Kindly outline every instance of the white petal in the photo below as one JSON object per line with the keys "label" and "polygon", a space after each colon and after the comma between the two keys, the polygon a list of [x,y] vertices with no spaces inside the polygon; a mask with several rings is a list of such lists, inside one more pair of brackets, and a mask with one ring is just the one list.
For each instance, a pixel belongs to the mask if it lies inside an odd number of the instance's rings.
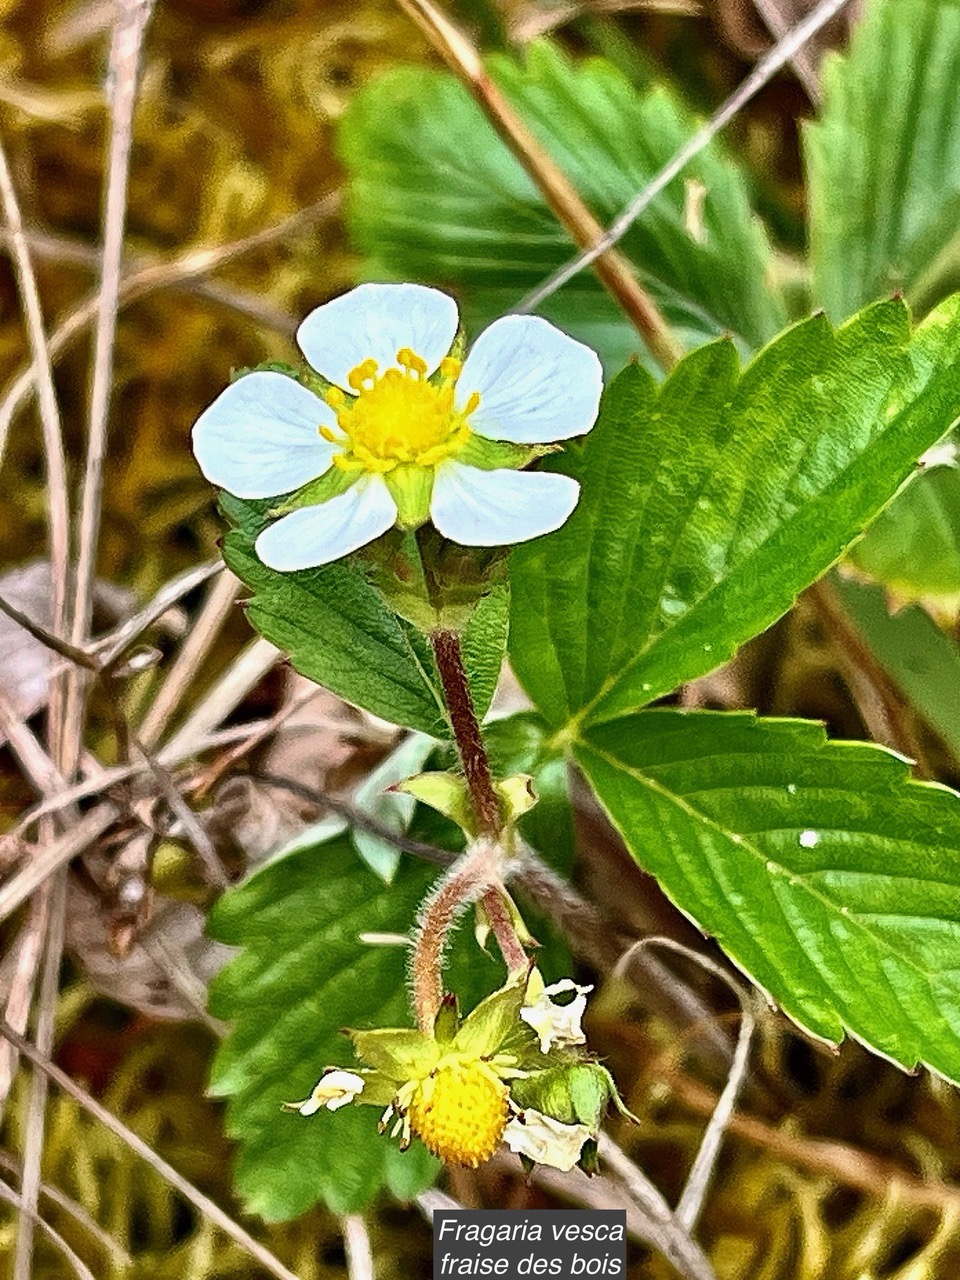
{"label": "white petal", "polygon": [[547,1115],[532,1109],[526,1109],[506,1126],[504,1140],[512,1151],[526,1156],[535,1162],[569,1172],[576,1165],[580,1157],[584,1143],[595,1136],[590,1128],[581,1124],[564,1124]]}
{"label": "white petal", "polygon": [[437,468],[431,504],[431,517],[436,528],[446,537],[463,545],[494,546],[524,541],[553,531],[563,524],[577,505],[580,485],[570,477],[554,473],[522,472],[507,469],[483,470],[452,461]]}
{"label": "white petal", "polygon": [[480,393],[480,405],[470,416],[469,425],[477,434],[493,439],[521,443],[545,443],[581,435],[590,430],[596,419],[602,387],[602,369],[595,351],[567,336],[541,317],[508,315],[496,321],[480,335],[468,355],[457,385],[457,406],[463,409],[473,392]]}
{"label": "white petal", "polygon": [[311,366],[325,378],[347,390],[349,372],[368,358],[376,359],[381,370],[396,366],[397,351],[408,346],[427,363],[429,373],[433,372],[450,350],[458,330],[458,310],[453,299],[438,290],[415,284],[364,284],[310,312],[297,331],[297,342]]}
{"label": "white petal", "polygon": [[347,555],[382,534],[396,522],[397,514],[396,505],[380,477],[368,477],[360,480],[345,492],[321,504],[299,509],[283,517],[260,534],[256,542],[256,553],[265,565],[278,571],[291,571],[323,565]]}
{"label": "white petal", "polygon": [[212,483],[241,498],[263,498],[286,494],[323,474],[330,466],[335,447],[319,436],[318,426],[336,427],[336,416],[324,401],[291,378],[276,372],[264,371],[248,374],[227,387],[203,413],[193,428],[193,449],[203,474]]}
{"label": "white petal", "polygon": [[[539,1038],[541,1052],[547,1054],[552,1048],[573,1046],[585,1043],[581,1022],[586,1005],[586,997],[593,990],[593,986],[582,986],[569,979],[564,979],[544,988],[535,1000],[527,1000],[519,1015],[535,1032]],[[552,996],[573,993],[574,998],[566,1004],[553,1003]]]}

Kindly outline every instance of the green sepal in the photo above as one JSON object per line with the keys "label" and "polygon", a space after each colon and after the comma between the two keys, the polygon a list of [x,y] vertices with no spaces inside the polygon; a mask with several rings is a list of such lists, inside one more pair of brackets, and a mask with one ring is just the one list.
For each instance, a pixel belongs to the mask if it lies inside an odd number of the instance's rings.
{"label": "green sepal", "polygon": [[360,1071],[364,1081],[364,1087],[362,1091],[354,1100],[353,1105],[373,1105],[382,1109],[389,1105],[393,1100],[396,1094],[397,1083],[384,1073],[376,1071]]}
{"label": "green sepal", "polygon": [[325,399],[327,392],[334,388],[345,393],[349,401],[355,400],[356,396],[347,388],[341,388],[307,365],[303,365],[298,369],[293,371],[293,375],[308,389],[312,391],[322,399]]}
{"label": "green sepal", "polygon": [[274,372],[279,373],[298,381],[303,381],[297,368],[283,361],[268,360],[249,366],[242,366],[231,370],[229,383],[233,384],[249,374],[256,372]]}
{"label": "green sepal", "polygon": [[501,799],[506,822],[511,825],[535,806],[539,799],[532,775],[525,773],[520,773],[494,783]]}
{"label": "green sepal", "polygon": [[397,466],[383,477],[387,487],[397,506],[399,527],[404,530],[415,530],[428,521],[435,473],[434,469],[408,463]]}
{"label": "green sepal", "polygon": [[438,627],[465,632],[479,609],[496,595],[506,605],[506,558],[510,548],[466,548],[447,541],[428,523],[414,531],[395,528],[363,549],[358,558],[365,563],[370,579],[392,610],[426,634]]}
{"label": "green sepal", "polygon": [[348,1034],[359,1058],[390,1079],[399,1083],[414,1078],[426,1077],[434,1067],[439,1057],[439,1050],[435,1040],[414,1029],[399,1028],[364,1031],[348,1030]]}
{"label": "green sepal", "polygon": [[492,440],[472,433],[466,444],[456,457],[457,462],[483,470],[509,469],[519,470],[529,465],[539,457],[558,451],[558,446],[550,445],[527,445],[504,441]]}
{"label": "green sepal", "polygon": [[532,1073],[513,1082],[511,1091],[514,1102],[522,1108],[536,1110],[564,1124],[583,1124],[596,1133],[611,1101],[622,1115],[635,1119],[623,1104],[609,1071],[597,1062],[573,1062]]}
{"label": "green sepal", "polygon": [[272,518],[279,517],[301,508],[320,505],[345,492],[359,479],[359,472],[347,471],[332,465],[324,474],[309,482],[283,501],[269,510],[268,515]]}
{"label": "green sepal", "polygon": [[476,834],[469,791],[465,778],[457,773],[437,771],[418,774],[399,784],[395,789],[412,796],[457,824],[470,836]]}
{"label": "green sepal", "polygon": [[[465,360],[466,347],[466,332],[462,324],[458,330],[451,347],[446,355],[461,362]],[[444,377],[439,364],[427,379],[428,383],[435,386],[440,384]]]}
{"label": "green sepal", "polygon": [[600,1167],[598,1145],[595,1139],[591,1138],[585,1141],[578,1164],[581,1169],[590,1176],[599,1173]]}
{"label": "green sepal", "polygon": [[459,1029],[460,1024],[458,1000],[454,993],[446,993],[443,998],[434,1023],[434,1038],[437,1043],[444,1046],[449,1045],[454,1039]]}
{"label": "green sepal", "polygon": [[499,1052],[510,1035],[520,1024],[520,1012],[524,1003],[529,970],[512,977],[505,985],[481,1001],[469,1014],[458,1031],[453,1043],[455,1050],[475,1054],[479,1057],[489,1057]]}
{"label": "green sepal", "polygon": [[[427,805],[458,825],[470,837],[476,836],[476,830],[469,789],[463,776],[457,773],[436,771],[416,775],[397,785],[396,790],[412,795],[420,802]],[[538,799],[531,775],[523,773],[494,783],[500,799],[506,824],[512,824],[535,805]]]}

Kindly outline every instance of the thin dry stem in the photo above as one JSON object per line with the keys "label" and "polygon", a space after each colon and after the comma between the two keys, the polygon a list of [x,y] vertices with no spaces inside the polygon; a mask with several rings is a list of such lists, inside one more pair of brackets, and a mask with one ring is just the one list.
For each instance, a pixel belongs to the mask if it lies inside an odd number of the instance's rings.
{"label": "thin dry stem", "polygon": [[[105,769],[100,773],[61,791],[56,792],[26,813],[8,835],[20,837],[41,818],[51,813],[57,813],[83,799],[101,794],[109,788],[149,772],[149,765],[143,760]],[[178,766],[195,756],[220,747],[238,745],[242,749],[235,758],[244,755],[272,732],[275,725],[275,718],[270,717],[210,733],[174,753],[163,747],[156,755],[157,762],[168,769]],[[209,771],[204,771],[191,787],[196,796],[202,796],[208,788]]]}
{"label": "thin dry stem", "polygon": [[[891,1198],[904,1207],[960,1213],[960,1188],[937,1180],[922,1180],[892,1161],[848,1144],[800,1134],[741,1112],[730,1117],[728,1128],[730,1135],[771,1154],[777,1160],[856,1189],[881,1200]],[[684,1075],[676,1074],[669,1080],[680,1101],[700,1115],[710,1115],[715,1109],[718,1097],[712,1090]]]}
{"label": "thin dry stem", "polygon": [[747,1074],[749,1056],[756,1025],[747,991],[721,966],[708,957],[668,937],[653,937],[640,940],[624,953],[614,970],[613,977],[624,974],[633,958],[645,948],[661,947],[684,956],[724,983],[735,995],[741,1007],[741,1025],[736,1049],[728,1073],[727,1081],[712,1113],[675,1211],[678,1222],[689,1231],[693,1230],[702,1210],[719,1154],[721,1144]]}
{"label": "thin dry stem", "polygon": [[197,742],[204,738],[221,723],[276,664],[282,656],[277,648],[259,637],[244,649],[191,713],[188,719],[165,745],[160,755],[162,761],[168,756],[190,755]]}
{"label": "thin dry stem", "polygon": [[536,7],[530,11],[520,13],[511,24],[511,36],[519,43],[526,43],[578,19],[597,15],[612,16],[639,12],[688,17],[703,17],[705,10],[700,0],[582,0],[579,2],[543,9]]}
{"label": "thin dry stem", "polygon": [[[90,625],[100,525],[103,471],[106,456],[109,407],[113,380],[113,361],[125,224],[132,126],[142,45],[154,0],[119,0],[112,33],[108,72],[111,124],[103,223],[103,244],[95,337],[88,431],[79,520],[75,597],[70,638],[73,645],[82,646],[87,639]],[[71,738],[66,772],[71,774],[81,739],[85,683],[75,671],[68,683],[65,719]]]}
{"label": "thin dry stem", "polygon": [[[340,205],[339,193],[330,193],[270,226],[222,246],[190,250],[172,261],[143,261],[139,255],[132,257],[127,272],[121,279],[117,302],[118,308],[164,287],[195,292],[218,304],[241,312],[267,327],[292,335],[297,321],[259,298],[222,283],[206,281],[202,278],[244,254],[271,244],[302,226],[334,215]],[[2,462],[11,423],[37,386],[35,365],[28,365],[8,384],[0,404],[0,458]],[[36,255],[98,267],[100,255],[94,248],[63,238],[32,231],[26,235],[28,243]],[[48,347],[51,358],[61,355],[98,315],[99,293],[95,293],[67,316],[49,336]]]}
{"label": "thin dry stem", "polygon": [[69,503],[62,426],[53,378],[52,363],[45,334],[43,317],[37,284],[25,238],[19,204],[12,181],[5,149],[0,143],[0,195],[9,232],[18,287],[24,311],[28,338],[36,379],[47,471],[47,497],[53,594],[52,632],[59,637],[66,636],[66,588],[69,557]]}
{"label": "thin dry stem", "polygon": [[[32,898],[27,919],[15,942],[15,963],[5,1006],[5,1019],[22,1034],[26,1032],[34,991],[36,975],[48,926],[50,898],[46,893],[38,893]],[[16,1072],[17,1055],[10,1045],[4,1042],[0,1056],[0,1114],[5,1108]]]}
{"label": "thin dry stem", "polygon": [[0,888],[0,922],[6,919],[32,894],[53,875],[94,843],[120,817],[120,810],[113,803],[104,803],[86,814],[53,842],[41,846],[28,863],[19,873]]}
{"label": "thin dry stem", "polygon": [[608,244],[596,249],[605,233],[566,175],[550,157],[487,74],[475,46],[428,0],[398,0],[399,4],[423,32],[440,55],[473,96],[493,126],[527,172],[575,244],[591,252],[590,262],[595,262],[598,277],[630,319],[656,361],[668,371],[683,353],[658,307],[638,282],[628,261]]}
{"label": "thin dry stem", "polygon": [[199,667],[218,637],[225,621],[234,608],[241,582],[227,570],[215,579],[208,596],[138,731],[138,738],[146,749],[152,748],[158,741],[175,713]]}
{"label": "thin dry stem", "polygon": [[25,1196],[16,1193],[4,1180],[0,1179],[0,1198],[16,1208],[20,1216],[20,1220],[29,1219],[32,1225],[40,1228],[64,1257],[79,1280],[95,1280],[93,1274],[57,1231],[34,1209],[30,1207]]}
{"label": "thin dry stem", "polygon": [[22,628],[37,641],[69,662],[90,670],[97,670],[99,665],[93,657],[84,650],[74,646],[34,622],[30,617],[0,595],[0,611]]}
{"label": "thin dry stem", "polygon": [[358,1214],[346,1215],[341,1221],[347,1265],[348,1280],[374,1280],[375,1275],[373,1255],[369,1232],[364,1218]]}
{"label": "thin dry stem", "polygon": [[[17,1223],[13,1274],[14,1280],[31,1280],[33,1243],[41,1178],[47,1092],[47,1077],[35,1069],[30,1080],[23,1147],[23,1169],[21,1181],[21,1211]],[[65,932],[67,874],[65,866],[41,889],[41,896],[49,901],[48,920],[44,938],[35,1040],[36,1052],[49,1057],[53,1047],[57,998]]]}
{"label": "thin dry stem", "polygon": [[230,882],[211,840],[198,815],[194,813],[181,794],[176,782],[165,768],[134,739],[134,743],[144,760],[161,794],[182,825],[187,838],[199,857],[211,884],[222,891],[228,887]]}
{"label": "thin dry stem", "polygon": [[279,1280],[299,1280],[294,1273],[187,1179],[164,1160],[144,1141],[5,1022],[0,1022],[0,1033],[27,1059],[63,1091],[146,1162],[182,1196]]}
{"label": "thin dry stem", "polygon": [[[130,1267],[133,1263],[133,1259],[121,1245],[109,1235],[79,1203],[51,1184],[40,1182],[40,1194],[72,1219],[79,1227],[90,1235],[111,1257],[115,1265]],[[21,1175],[21,1163],[7,1152],[0,1150],[0,1168],[4,1168],[18,1179]]]}
{"label": "thin dry stem", "polygon": [[35,735],[0,689],[0,728],[19,764],[24,774],[43,797],[54,793],[65,785],[64,781],[56,766]]}
{"label": "thin dry stem", "polygon": [[761,58],[750,73],[710,119],[677,153],[673,158],[626,206],[606,231],[595,237],[594,241],[522,300],[516,310],[522,312],[533,311],[582,270],[596,262],[618,243],[637,219],[653,201],[720,132],[748,101],[770,82],[773,78],[823,26],[839,12],[849,0],[822,0]]}
{"label": "thin dry stem", "polygon": [[90,646],[88,651],[100,657],[105,667],[113,666],[131,644],[152,626],[184,596],[217,574],[224,571],[223,561],[216,559],[180,574],[164,585],[146,605],[113,630]]}
{"label": "thin dry stem", "polygon": [[654,1242],[660,1251],[688,1280],[717,1280],[712,1266],[689,1232],[680,1222],[661,1193],[647,1177],[605,1133],[598,1136],[598,1152],[601,1160],[616,1177],[625,1191],[642,1212],[656,1235]]}

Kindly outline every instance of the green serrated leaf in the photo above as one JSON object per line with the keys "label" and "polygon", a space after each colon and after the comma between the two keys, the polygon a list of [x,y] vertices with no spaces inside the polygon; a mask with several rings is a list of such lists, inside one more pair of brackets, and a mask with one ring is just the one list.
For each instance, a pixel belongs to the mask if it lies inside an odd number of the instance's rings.
{"label": "green serrated leaf", "polygon": [[718,939],[724,950],[806,1030],[833,1043],[847,1031],[907,1069],[923,1062],[951,1080],[960,1081],[960,799],[946,788],[911,780],[906,763],[884,749],[862,743],[829,743],[821,726],[809,722],[757,720],[747,715],[657,709],[591,729],[575,750],[579,763],[639,863],[659,880],[679,908]]}
{"label": "green serrated leaf", "polygon": [[798,593],[836,561],[904,482],[918,456],[944,434],[960,412],[960,303],[957,297],[928,317],[911,338],[907,308],[898,299],[870,306],[836,332],[821,315],[791,327],[741,372],[731,343],[718,341],[684,358],[661,389],[639,368],[626,369],[607,391],[596,427],[564,464],[583,483],[580,505],[561,531],[515,550],[511,562],[513,597],[510,650],[516,672],[550,724],[559,729],[572,719],[600,721],[638,708],[718,665],[790,607]]}
{"label": "green serrated leaf", "polygon": [[[414,67],[389,70],[354,97],[340,125],[340,150],[349,170],[348,221],[369,279],[425,279],[457,290],[472,331],[515,307],[518,300],[570,257],[573,246],[527,175],[495,133],[467,91],[448,73]],[[766,239],[751,211],[743,179],[721,146],[711,143],[633,225],[619,245],[681,339],[689,346],[728,331],[746,351],[763,343],[783,324],[782,305],[769,286],[770,256]],[[602,222],[608,223],[693,134],[695,121],[666,88],[641,96],[611,63],[598,57],[576,65],[546,41],[528,46],[524,67],[504,56],[490,59],[490,74]],[[582,273],[544,306],[543,314],[600,352],[608,368],[618,368],[642,347],[633,328],[589,272]],[[705,191],[701,216],[691,219],[686,193],[694,186]]]}
{"label": "green serrated leaf", "polygon": [[960,7],[955,0],[871,0],[855,29],[847,55],[827,54],[822,71],[822,102],[819,120],[804,127],[810,210],[810,235],[815,297],[837,321],[876,298],[900,288],[921,314],[959,286],[960,272]]}
{"label": "green serrated leaf", "polygon": [[941,737],[956,759],[960,761],[960,651],[955,641],[942,632],[926,611],[916,606],[890,612],[882,588],[865,586],[838,578],[834,586],[847,613],[885,669],[920,714]]}
{"label": "green serrated leaf", "polygon": [[[450,736],[439,679],[429,640],[410,623],[394,614],[357,564],[345,561],[302,572],[282,573],[267,568],[257,559],[252,546],[276,499],[255,504],[222,493],[221,505],[236,526],[224,540],[224,557],[228,565],[254,593],[247,613],[254,628],[287,654],[298,671],[346,699],[394,723],[416,729],[439,739]],[[484,714],[490,704],[502,664],[508,621],[508,587],[498,583],[478,604],[463,639],[464,659],[479,716]]]}
{"label": "green serrated leaf", "polygon": [[960,596],[960,469],[954,466],[936,466],[919,474],[878,518],[850,554],[851,561],[860,569],[895,592],[902,600],[929,597],[947,600]]}
{"label": "green serrated leaf", "polygon": [[[359,861],[347,837],[300,849],[264,867],[221,899],[211,915],[210,932],[221,940],[244,949],[211,984],[210,1010],[233,1025],[217,1054],[210,1088],[228,1099],[227,1129],[239,1144],[235,1183],[249,1210],[273,1221],[296,1217],[320,1200],[338,1214],[363,1208],[384,1185],[411,1194],[430,1184],[439,1166],[417,1143],[403,1156],[376,1132],[377,1109],[358,1105],[306,1119],[280,1111],[282,1102],[307,1097],[326,1066],[356,1067],[357,1061],[343,1028],[401,1027],[413,1023],[406,999],[406,947],[366,944],[360,935],[408,932],[433,875],[430,869],[405,862],[389,887]],[[502,980],[502,967],[480,953],[465,930],[451,951],[449,982],[468,1007]]]}

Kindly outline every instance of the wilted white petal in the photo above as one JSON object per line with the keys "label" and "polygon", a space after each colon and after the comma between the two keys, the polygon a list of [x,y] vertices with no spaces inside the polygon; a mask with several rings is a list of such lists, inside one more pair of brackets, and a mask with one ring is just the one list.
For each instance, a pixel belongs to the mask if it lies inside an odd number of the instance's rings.
{"label": "wilted white petal", "polygon": [[527,1157],[535,1162],[569,1172],[578,1162],[585,1142],[595,1136],[588,1126],[580,1124],[564,1124],[545,1114],[532,1109],[526,1109],[508,1123],[504,1133],[504,1140],[512,1151]]}
{"label": "wilted white petal", "polygon": [[[564,979],[543,989],[536,1000],[521,1009],[520,1016],[536,1033],[539,1039],[541,1052],[547,1053],[553,1048],[563,1048],[585,1043],[586,1038],[582,1030],[581,1021],[586,1005],[586,997],[593,989],[592,985],[581,986],[568,979]],[[565,1004],[554,1003],[552,997],[565,994],[574,992],[574,998]]]}
{"label": "wilted white petal", "polygon": [[522,472],[507,469],[483,470],[467,466],[454,460],[441,464],[437,469],[430,511],[434,525],[446,537],[463,545],[494,546],[524,541],[551,532],[563,524],[575,508],[579,494],[579,484],[572,478],[556,473]]}
{"label": "wilted white petal", "polygon": [[290,1108],[298,1110],[302,1116],[309,1116],[324,1108],[330,1111],[334,1111],[351,1102],[362,1093],[364,1086],[364,1079],[357,1074],[349,1071],[337,1069],[326,1072],[314,1088],[309,1098],[299,1103],[285,1104]]}
{"label": "wilted white petal", "polygon": [[267,498],[290,492],[323,474],[330,467],[335,448],[319,435],[319,426],[336,427],[336,416],[327,404],[293,379],[277,372],[261,371],[248,374],[226,388],[201,415],[193,429],[193,449],[204,476],[219,487],[241,498]]}
{"label": "wilted white petal", "polygon": [[378,362],[381,371],[396,366],[397,351],[408,346],[426,362],[429,374],[433,372],[450,350],[458,330],[458,310],[453,299],[438,290],[415,284],[364,284],[312,311],[299,326],[297,342],[311,366],[324,377],[348,391],[347,377],[352,370],[370,357]]}
{"label": "wilted white petal", "polygon": [[341,558],[386,532],[397,520],[397,508],[380,476],[363,477],[345,492],[321,504],[295,510],[264,530],[255,541],[256,553],[264,564],[279,571],[291,571],[319,566]]}
{"label": "wilted white petal", "polygon": [[519,443],[545,443],[588,433],[596,419],[602,387],[602,368],[595,352],[561,332],[547,321],[535,316],[506,316],[496,321],[480,335],[467,357],[457,385],[457,407],[464,408],[474,391],[480,395],[480,405],[469,417],[470,429],[488,438]]}

